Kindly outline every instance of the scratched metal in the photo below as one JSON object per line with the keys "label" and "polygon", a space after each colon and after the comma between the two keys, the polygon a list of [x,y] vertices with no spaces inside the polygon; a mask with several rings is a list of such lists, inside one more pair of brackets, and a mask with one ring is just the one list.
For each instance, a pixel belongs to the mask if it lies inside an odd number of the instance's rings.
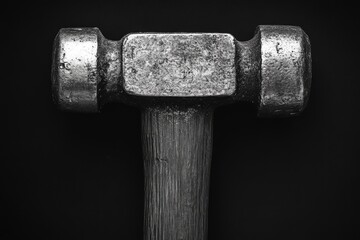
{"label": "scratched metal", "polygon": [[149,96],[158,96],[185,97],[230,95],[234,93],[236,84],[235,61],[235,46],[234,39],[230,34],[196,33],[190,34],[133,34],[129,35],[124,39],[123,48],[123,61],[124,87],[127,92],[134,95]]}
{"label": "scratched metal", "polygon": [[301,112],[306,105],[309,95],[311,80],[311,58],[310,43],[308,37],[301,28],[292,26],[259,26],[261,42],[261,85],[259,111],[259,116],[280,116],[295,115]]}
{"label": "scratched metal", "polygon": [[67,110],[72,110],[86,112],[92,112],[97,111],[98,106],[97,99],[97,84],[99,80],[98,76],[97,65],[98,39],[98,30],[88,28],[84,29],[76,28],[71,29],[61,29],[55,40],[54,47],[54,52],[52,70],[52,83],[55,100],[62,109]]}
{"label": "scratched metal", "polygon": [[133,96],[170,97],[187,98],[215,96],[232,96],[235,101],[249,101],[258,105],[258,116],[289,116],[299,114],[305,107],[309,96],[311,81],[311,50],[309,38],[300,27],[290,26],[259,26],[253,39],[243,42],[236,41],[231,35],[214,33],[172,34],[132,34],[119,41],[107,41],[96,28],[70,29],[62,29],[55,40],[52,77],[54,98],[62,109],[89,112],[95,112],[103,105],[112,101],[123,101],[129,97],[125,92]]}

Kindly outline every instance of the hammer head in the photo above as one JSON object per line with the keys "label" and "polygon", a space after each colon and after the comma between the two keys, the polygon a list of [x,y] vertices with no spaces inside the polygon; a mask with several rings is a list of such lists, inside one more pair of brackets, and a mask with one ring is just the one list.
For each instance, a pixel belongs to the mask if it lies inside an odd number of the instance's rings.
{"label": "hammer head", "polygon": [[[90,112],[97,112],[99,107],[101,98],[99,86],[111,81],[107,77],[111,65],[116,70],[117,76],[111,78],[112,86],[116,86],[117,95],[158,98],[179,98],[184,99],[191,98],[226,97],[237,100],[249,100],[242,97],[244,92],[253,91],[250,101],[258,103],[259,116],[284,116],[297,114],[303,110],[308,99],[311,79],[311,60],[310,45],[308,37],[299,27],[285,26],[260,26],[252,40],[240,44],[231,35],[219,33],[139,34],[129,34],[120,41],[116,50],[112,49],[110,54],[106,54],[109,41],[105,39],[97,28],[71,29],[61,29],[55,40],[52,77],[54,99],[62,109]],[[249,57],[240,53],[242,46],[252,46],[247,54],[256,57]],[[118,56],[110,60],[100,58],[106,55]],[[252,84],[242,84],[243,79]],[[252,72],[251,76],[246,76],[247,72]]]}

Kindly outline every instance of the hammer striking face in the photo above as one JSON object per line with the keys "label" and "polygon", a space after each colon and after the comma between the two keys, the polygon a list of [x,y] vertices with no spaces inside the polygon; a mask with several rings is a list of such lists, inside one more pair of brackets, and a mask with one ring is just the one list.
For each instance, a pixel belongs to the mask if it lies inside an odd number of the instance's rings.
{"label": "hammer striking face", "polygon": [[110,41],[104,38],[97,28],[69,29],[61,29],[55,40],[52,71],[53,96],[60,109],[87,112],[97,112],[105,104],[111,101],[118,101],[140,105],[142,110],[142,133],[145,179],[145,219],[144,238],[148,240],[180,240],[207,240],[207,217],[209,182],[212,145],[212,123],[213,109],[220,104],[239,101],[256,103],[259,116],[287,116],[299,114],[306,105],[309,95],[311,79],[311,53],[309,39],[301,28],[292,26],[259,26],[253,38],[245,42],[239,42],[230,35],[221,33],[152,33],[130,34],[119,41]]}

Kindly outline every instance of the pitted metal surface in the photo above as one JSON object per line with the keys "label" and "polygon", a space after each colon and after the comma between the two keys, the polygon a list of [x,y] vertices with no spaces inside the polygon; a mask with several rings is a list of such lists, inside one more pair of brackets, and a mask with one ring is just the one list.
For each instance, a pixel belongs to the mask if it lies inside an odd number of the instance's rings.
{"label": "pitted metal surface", "polygon": [[185,97],[230,95],[235,92],[236,79],[235,70],[235,46],[233,37],[228,34],[200,34],[202,33],[188,34],[133,34],[129,35],[124,39],[123,48],[124,89],[131,94],[146,96],[168,96]]}
{"label": "pitted metal surface", "polygon": [[97,85],[99,80],[97,68],[98,38],[98,29],[62,29],[58,34],[55,41],[55,51],[53,63],[52,82],[53,82],[54,96],[60,107],[64,109],[68,109],[80,111],[97,111],[98,106],[97,99]]}
{"label": "pitted metal surface", "polygon": [[285,26],[278,27],[270,26],[260,26],[261,40],[261,87],[259,112],[264,115],[280,115],[295,114],[301,111],[305,107],[309,92],[311,77],[311,57],[309,40],[306,34],[299,27]]}
{"label": "pitted metal surface", "polygon": [[224,96],[228,98],[216,98],[216,101],[228,100],[253,102],[258,105],[258,116],[287,116],[299,114],[306,106],[311,84],[311,49],[308,37],[300,27],[292,26],[259,26],[253,39],[243,42],[236,41],[230,34],[218,33],[151,33],[131,34],[119,41],[110,41],[104,38],[97,28],[69,29],[62,29],[55,40],[52,77],[54,98],[62,109],[89,112],[97,112],[102,105],[112,101],[126,101],[130,99],[135,102],[144,103],[167,101],[191,101],[198,100],[204,103],[206,98]]}

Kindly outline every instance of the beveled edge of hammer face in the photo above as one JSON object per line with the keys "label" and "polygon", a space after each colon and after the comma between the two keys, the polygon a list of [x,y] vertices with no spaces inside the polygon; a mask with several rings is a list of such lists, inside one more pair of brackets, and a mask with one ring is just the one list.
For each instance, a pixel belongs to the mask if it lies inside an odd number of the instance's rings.
{"label": "beveled edge of hammer face", "polygon": [[152,97],[206,97],[229,96],[233,95],[236,89],[235,48],[235,40],[232,35],[223,33],[137,33],[128,35],[123,39],[122,53],[122,60],[124,84],[124,89],[129,95]]}
{"label": "beveled edge of hammer face", "polygon": [[100,32],[97,28],[64,28],[59,31],[54,41],[52,69],[52,84],[53,98],[58,107],[63,110],[83,112],[98,112],[98,93],[99,74],[97,69],[99,44],[100,38],[103,38]]}

